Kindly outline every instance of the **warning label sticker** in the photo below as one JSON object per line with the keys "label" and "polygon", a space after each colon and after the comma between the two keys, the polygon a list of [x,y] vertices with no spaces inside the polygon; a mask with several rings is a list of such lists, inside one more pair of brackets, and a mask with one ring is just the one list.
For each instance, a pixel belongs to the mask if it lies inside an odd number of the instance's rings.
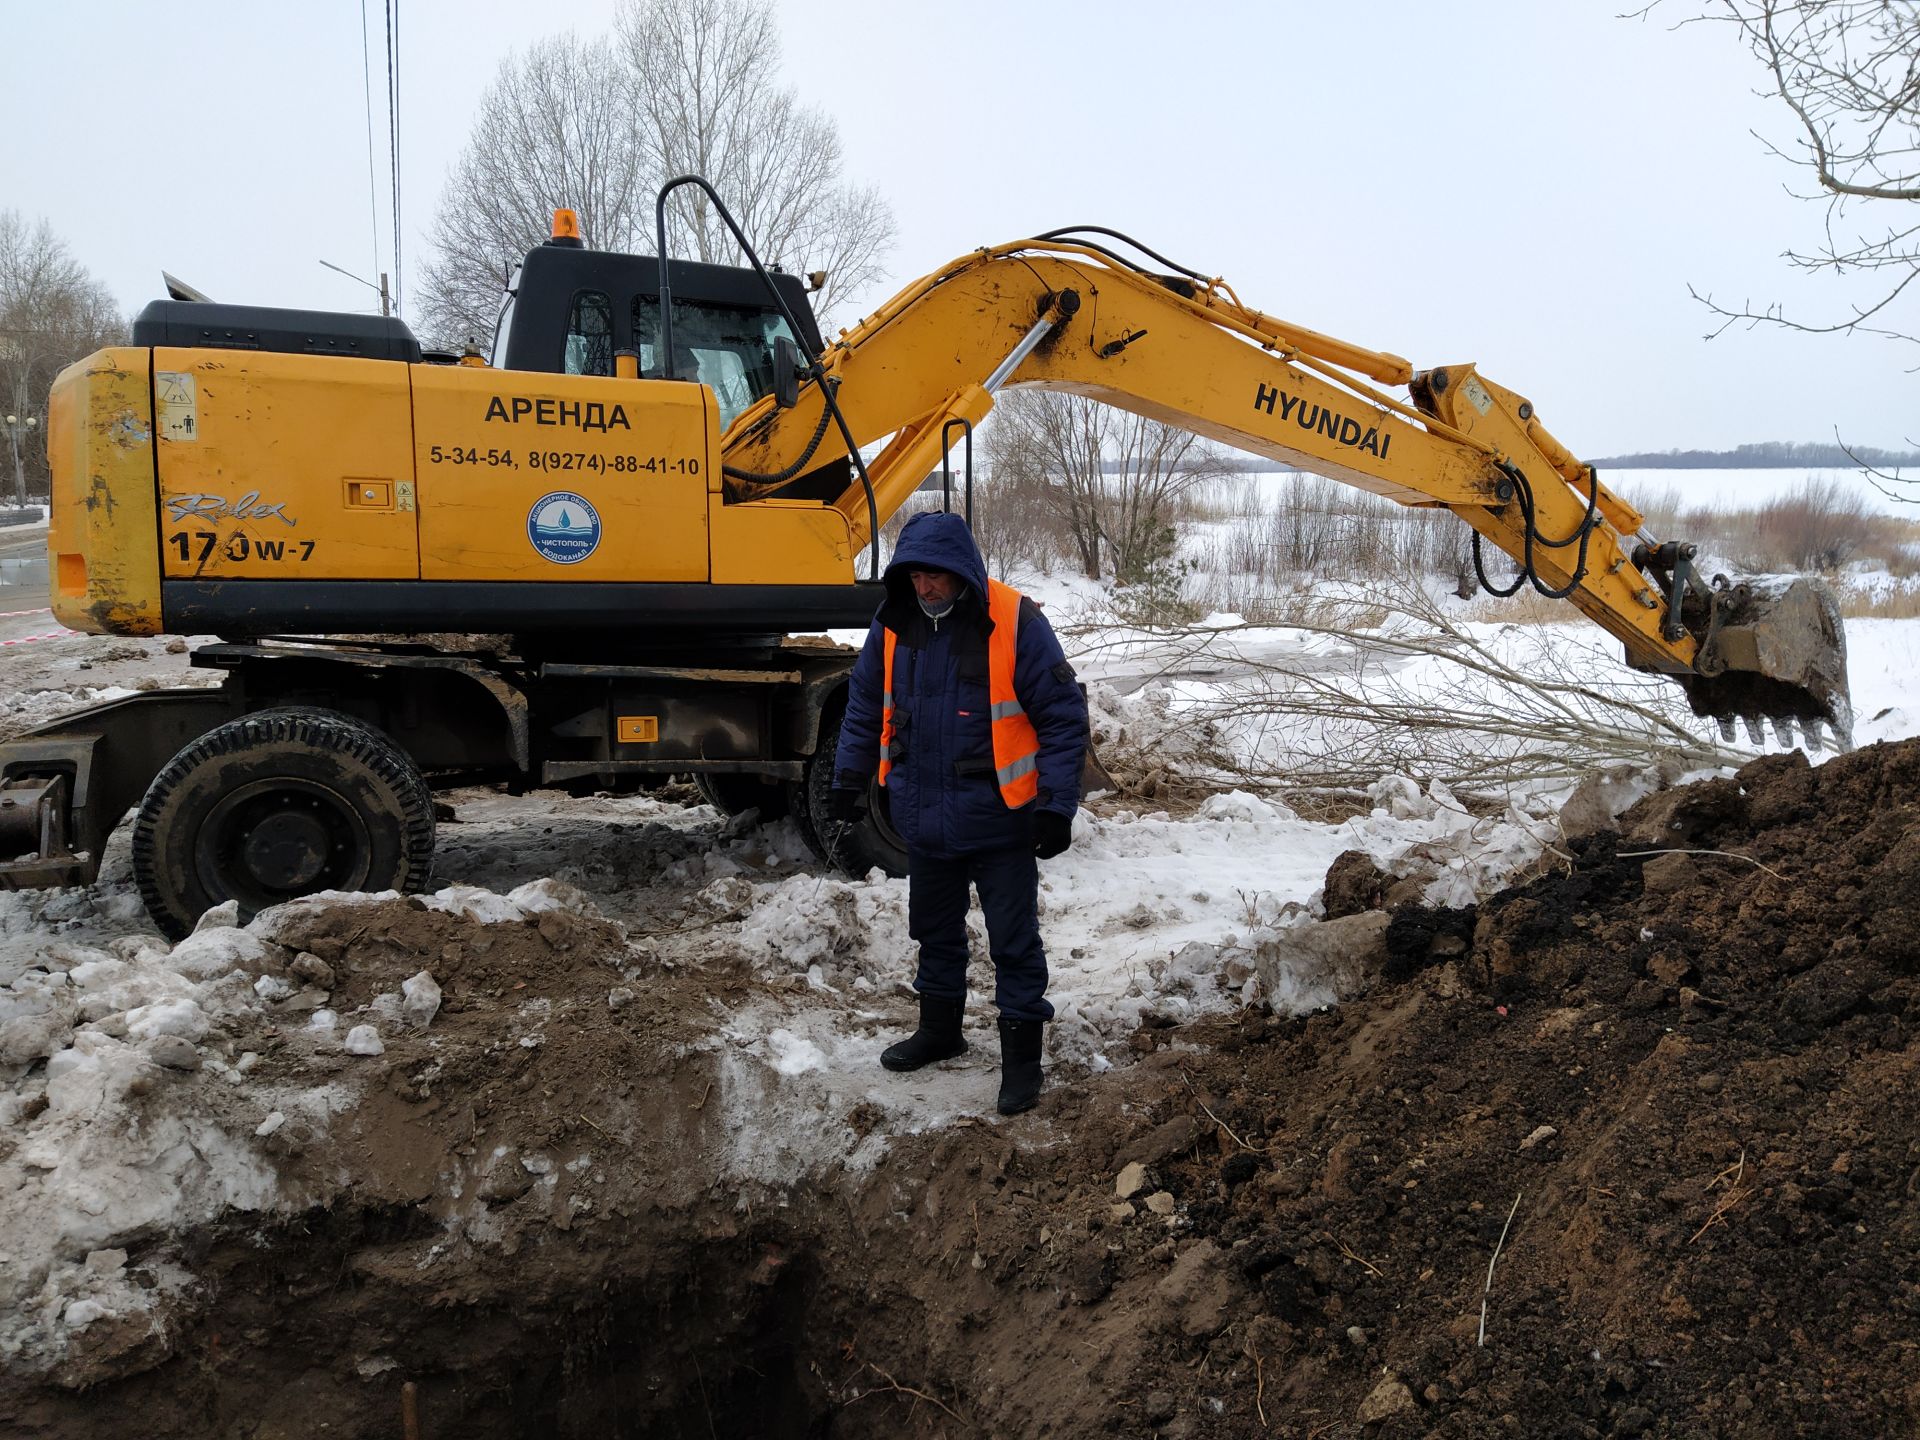
{"label": "warning label sticker", "polygon": [[198,437],[195,377],[192,373],[174,372],[155,372],[156,419],[159,436],[170,441],[195,441]]}

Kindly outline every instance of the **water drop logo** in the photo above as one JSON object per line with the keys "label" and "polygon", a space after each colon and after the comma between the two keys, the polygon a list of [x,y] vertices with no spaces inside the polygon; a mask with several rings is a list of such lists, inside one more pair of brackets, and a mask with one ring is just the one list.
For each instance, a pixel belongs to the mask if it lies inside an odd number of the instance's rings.
{"label": "water drop logo", "polygon": [[535,502],[528,514],[527,527],[530,543],[545,559],[558,564],[575,564],[588,558],[598,546],[601,536],[601,524],[596,509],[584,498],[574,492],[549,492]]}

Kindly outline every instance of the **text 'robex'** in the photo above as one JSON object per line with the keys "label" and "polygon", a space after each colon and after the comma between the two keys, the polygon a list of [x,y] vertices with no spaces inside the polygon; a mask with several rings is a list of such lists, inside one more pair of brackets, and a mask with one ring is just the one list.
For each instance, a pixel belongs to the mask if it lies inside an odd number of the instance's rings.
{"label": "text 'robex'", "polygon": [[558,401],[550,398],[506,397],[490,397],[484,420],[516,424],[529,417],[534,424],[546,426],[573,426],[586,431],[620,429],[631,430],[631,425],[620,402],[608,406],[603,402]]}
{"label": "text 'robex'", "polygon": [[1304,430],[1318,433],[1340,444],[1386,458],[1391,442],[1391,434],[1382,436],[1377,426],[1363,427],[1359,421],[1341,415],[1322,405],[1303,403],[1300,397],[1283,393],[1261,381],[1256,390],[1255,408],[1274,415],[1277,400],[1281,420],[1291,418]]}

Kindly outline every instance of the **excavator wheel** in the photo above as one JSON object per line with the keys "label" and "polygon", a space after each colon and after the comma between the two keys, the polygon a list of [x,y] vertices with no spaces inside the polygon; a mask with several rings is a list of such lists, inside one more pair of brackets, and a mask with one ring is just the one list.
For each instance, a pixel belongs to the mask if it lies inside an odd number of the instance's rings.
{"label": "excavator wheel", "polygon": [[890,821],[887,792],[874,780],[869,782],[866,814],[856,824],[846,825],[831,818],[828,800],[833,787],[840,723],[840,713],[831,711],[823,717],[817,746],[808,763],[804,787],[806,823],[801,829],[816,853],[835,867],[858,877],[877,866],[890,876],[904,876],[907,871],[907,849]]}
{"label": "excavator wheel", "polygon": [[387,737],[361,721],[325,709],[288,707],[261,711],[219,726],[184,747],[154,778],[136,813],[132,835],[132,868],[146,907],[160,929],[175,940],[187,935],[205,910],[230,898],[238,900],[242,923],[269,906],[320,890],[421,890],[427,881],[435,836],[432,794],[411,759]]}
{"label": "excavator wheel", "polygon": [[701,773],[695,776],[695,786],[706,802],[729,818],[757,808],[762,823],[770,823],[785,817],[789,812],[790,801],[789,786],[779,782],[768,782],[751,775]]}

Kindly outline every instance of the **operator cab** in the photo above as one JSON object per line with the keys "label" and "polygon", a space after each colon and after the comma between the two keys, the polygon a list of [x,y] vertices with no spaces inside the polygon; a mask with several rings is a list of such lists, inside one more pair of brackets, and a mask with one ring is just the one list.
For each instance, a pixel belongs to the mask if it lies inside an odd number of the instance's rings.
{"label": "operator cab", "polygon": [[[617,350],[637,352],[641,377],[657,378],[664,372],[656,338],[659,327],[659,264],[655,258],[584,249],[569,212],[556,215],[556,236],[529,253],[512,282],[495,343],[492,364],[505,369],[613,377]],[[772,281],[804,332],[796,337],[754,270],[677,260],[672,263],[673,331],[679,374],[697,379],[715,392],[723,431],[747,408],[773,391],[775,338],[784,336],[816,355],[823,346],[801,278],[776,271]]]}

